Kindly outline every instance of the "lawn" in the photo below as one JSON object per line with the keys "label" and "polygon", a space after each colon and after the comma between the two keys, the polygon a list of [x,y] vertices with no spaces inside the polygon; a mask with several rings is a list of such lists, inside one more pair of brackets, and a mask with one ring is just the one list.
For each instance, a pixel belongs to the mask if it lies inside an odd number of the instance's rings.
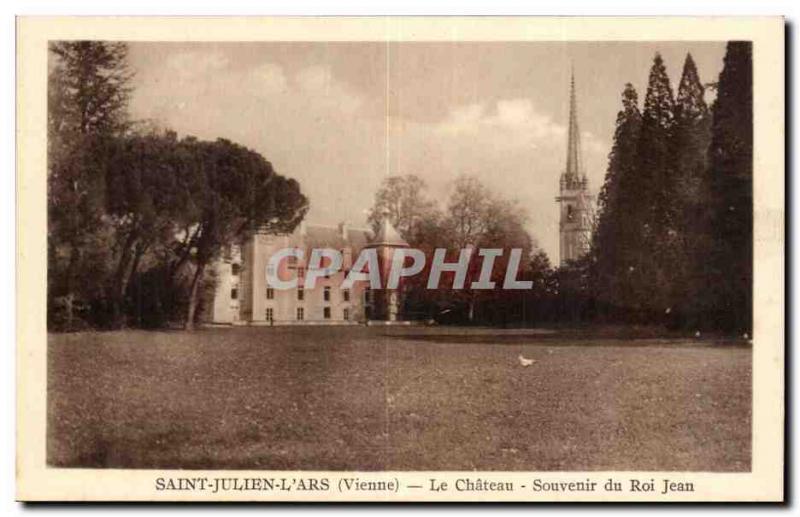
{"label": "lawn", "polygon": [[[612,470],[747,471],[751,466],[751,347],[710,341],[594,338],[590,335],[480,329],[344,327],[257,328],[253,327],[180,332],[126,332],[49,335],[47,458],[51,465],[68,467],[362,470]],[[537,360],[529,367],[519,366],[518,354]]]}

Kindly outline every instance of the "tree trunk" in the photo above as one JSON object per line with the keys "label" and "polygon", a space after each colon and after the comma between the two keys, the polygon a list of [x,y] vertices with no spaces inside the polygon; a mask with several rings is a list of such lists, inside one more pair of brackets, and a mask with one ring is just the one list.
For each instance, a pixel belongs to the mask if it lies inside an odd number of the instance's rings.
{"label": "tree trunk", "polygon": [[[148,245],[139,243],[136,247],[133,259],[132,264],[124,282],[121,290],[124,300],[128,298],[130,286],[133,282],[142,258],[148,247]],[[136,324],[140,326],[141,324],[141,308],[137,307],[135,311],[136,317]],[[138,303],[140,299],[135,302]]]}
{"label": "tree trunk", "polygon": [[66,309],[66,330],[71,331],[73,324],[73,312],[74,314],[73,304],[74,294],[70,292],[66,297],[66,303],[65,301]]}
{"label": "tree trunk", "polygon": [[137,239],[136,233],[132,231],[124,243],[113,279],[111,296],[112,312],[112,326],[116,328],[122,325],[122,306],[124,302],[127,280],[127,274],[132,258],[132,251]]}
{"label": "tree trunk", "polygon": [[196,240],[201,230],[202,226],[198,225],[198,226],[194,233],[185,240],[183,244],[183,250],[178,260],[171,264],[169,274],[170,282],[172,282],[175,276],[186,262],[191,258],[192,242]]}
{"label": "tree trunk", "polygon": [[188,306],[186,322],[184,326],[185,330],[194,330],[194,322],[197,305],[197,296],[199,284],[205,268],[205,263],[198,263],[191,285]]}
{"label": "tree trunk", "polygon": [[144,254],[149,246],[145,244],[137,245],[131,267],[127,276],[127,278],[124,282],[122,292],[125,294],[127,294],[129,286],[133,281],[137,272],[138,272],[138,267]]}
{"label": "tree trunk", "polygon": [[73,330],[74,320],[75,280],[76,272],[80,257],[80,250],[77,244],[73,242],[71,245],[70,256],[66,274],[66,328],[69,332]]}

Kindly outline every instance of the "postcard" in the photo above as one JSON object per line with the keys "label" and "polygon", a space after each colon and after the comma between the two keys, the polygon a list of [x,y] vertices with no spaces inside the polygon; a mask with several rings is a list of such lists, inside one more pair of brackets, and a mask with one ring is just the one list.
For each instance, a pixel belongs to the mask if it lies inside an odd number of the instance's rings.
{"label": "postcard", "polygon": [[20,17],[17,26],[17,198],[18,202],[17,497],[23,501],[367,501],[375,502],[782,501],[784,497],[784,20],[780,18],[502,18]]}

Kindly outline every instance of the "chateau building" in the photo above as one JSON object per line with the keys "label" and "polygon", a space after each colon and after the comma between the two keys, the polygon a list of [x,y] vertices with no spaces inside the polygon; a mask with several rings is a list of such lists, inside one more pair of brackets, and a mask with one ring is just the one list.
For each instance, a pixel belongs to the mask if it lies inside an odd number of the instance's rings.
{"label": "chateau building", "polygon": [[589,251],[591,240],[593,212],[592,208],[593,198],[588,191],[588,181],[583,166],[580,145],[580,134],[578,124],[574,74],[571,81],[569,123],[567,149],[566,166],[560,177],[560,195],[555,199],[559,204],[560,212],[559,235],[560,233],[559,258],[560,265],[564,265],[570,261],[577,260]]}
{"label": "chateau building", "polygon": [[[400,293],[396,290],[371,290],[368,281],[357,281],[348,289],[341,288],[343,281],[361,251],[366,248],[375,248],[382,270],[389,260],[393,249],[408,246],[386,218],[375,236],[369,229],[350,228],[346,225],[330,226],[301,223],[292,234],[273,234],[259,230],[247,236],[238,246],[232,246],[228,253],[215,264],[216,289],[206,315],[207,322],[215,324],[257,324],[267,325],[290,324],[354,324],[370,320],[396,321],[400,319]],[[317,278],[313,289],[306,285],[304,279],[312,249],[332,248],[342,253],[342,266],[338,272]],[[299,248],[304,250],[304,260],[289,256],[283,259],[282,266],[292,278],[298,278],[298,287],[291,289],[278,289],[268,284],[267,269],[270,257],[283,248]]]}

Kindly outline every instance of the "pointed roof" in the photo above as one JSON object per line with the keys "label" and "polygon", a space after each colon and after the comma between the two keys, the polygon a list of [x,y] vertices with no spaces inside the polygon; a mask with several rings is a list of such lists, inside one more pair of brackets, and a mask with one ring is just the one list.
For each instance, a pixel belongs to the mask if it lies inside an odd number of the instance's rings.
{"label": "pointed roof", "polygon": [[582,178],[584,174],[580,147],[580,135],[577,116],[577,105],[575,87],[574,70],[571,75],[570,104],[568,140],[566,166],[565,173],[566,176],[576,178]]}
{"label": "pointed roof", "polygon": [[372,241],[369,245],[369,247],[387,246],[402,247],[409,247],[408,243],[403,239],[391,223],[388,216],[384,215],[377,233]]}

